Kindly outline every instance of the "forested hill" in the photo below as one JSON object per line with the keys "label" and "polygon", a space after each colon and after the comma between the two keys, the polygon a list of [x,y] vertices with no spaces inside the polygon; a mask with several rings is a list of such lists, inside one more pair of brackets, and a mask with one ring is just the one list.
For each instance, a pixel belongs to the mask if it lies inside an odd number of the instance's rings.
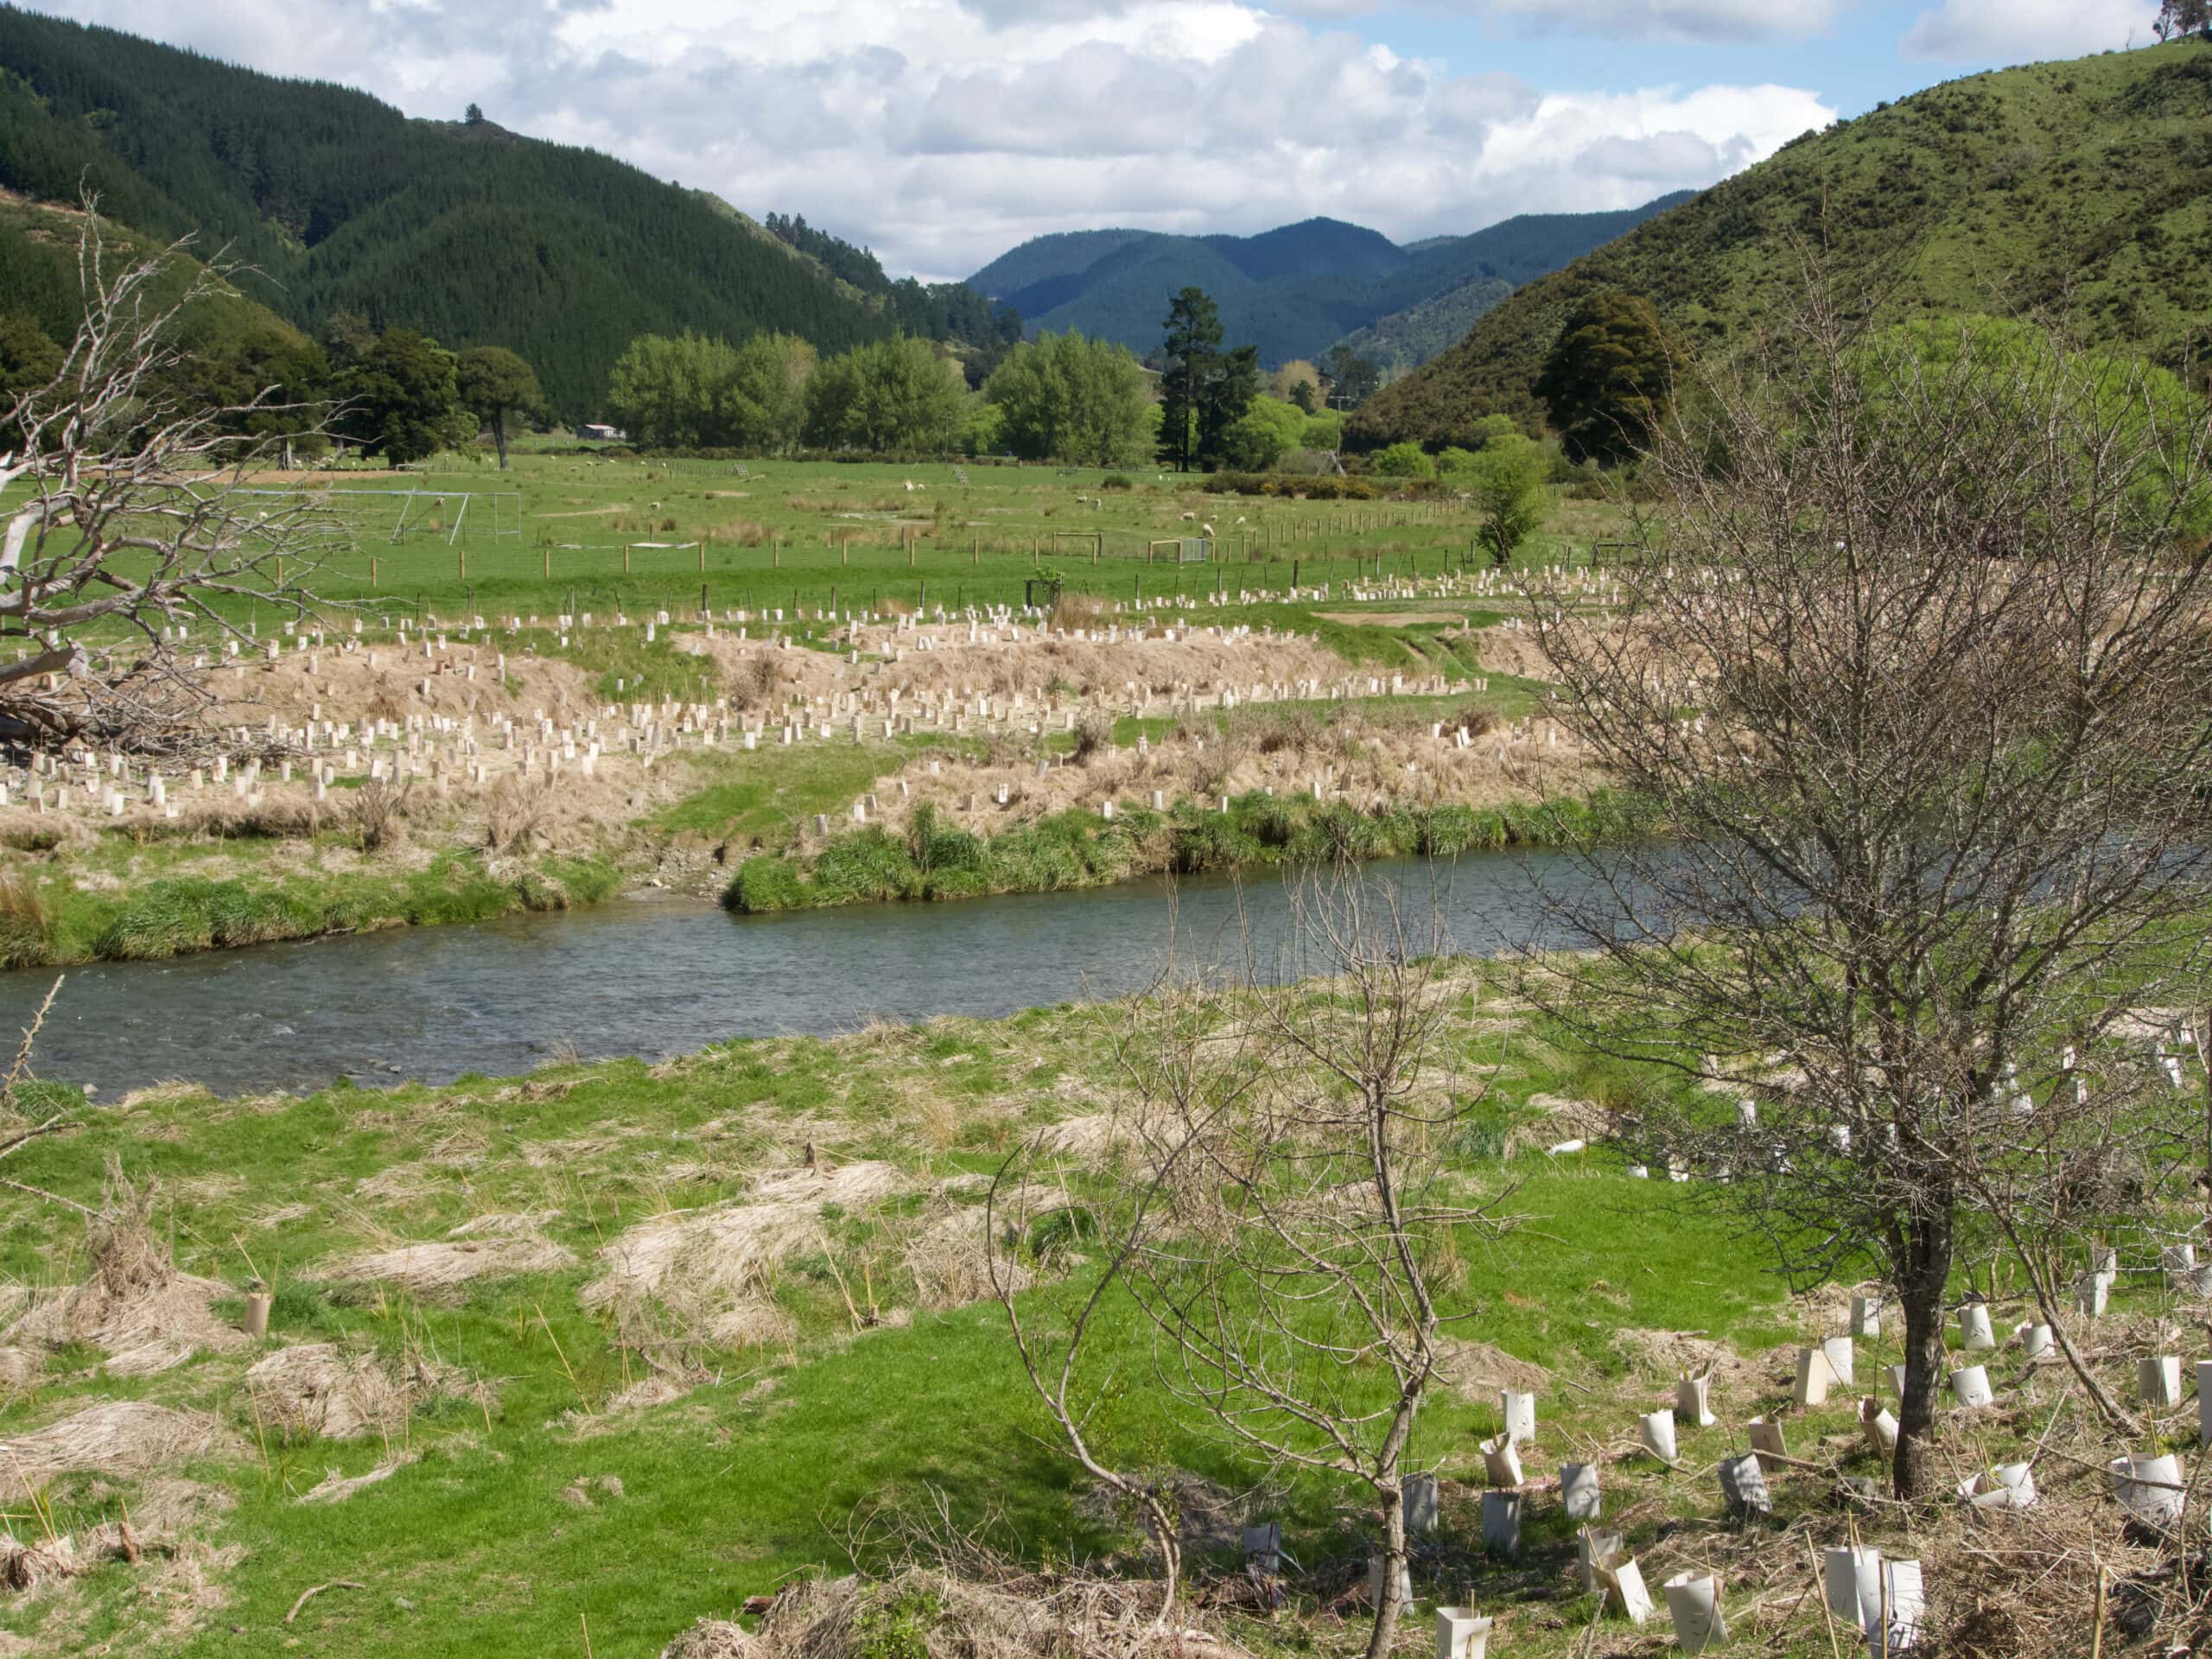
{"label": "forested hill", "polygon": [[1786,314],[1802,287],[1806,251],[1816,247],[1838,291],[1875,298],[1885,315],[2063,311],[2094,343],[2123,345],[2173,365],[2212,344],[2212,44],[2194,41],[1992,73],[1951,82],[1786,145],[1777,156],[1515,293],[1483,315],[1459,346],[1369,400],[1348,423],[1347,441],[1368,448],[1409,438],[1433,444],[1469,442],[1482,416],[1503,411],[1533,425],[1543,417],[1532,387],[1571,310],[1593,294],[1615,289],[1648,298],[1678,347],[1724,354],[1758,324]]}
{"label": "forested hill", "polygon": [[636,334],[691,330],[734,338],[766,328],[800,334],[829,352],[892,332],[893,315],[730,217],[702,197],[590,150],[522,137],[492,124],[413,120],[365,94],[330,84],[278,79],[125,35],[0,6],[0,185],[40,200],[73,202],[82,182],[99,194],[104,213],[141,232],[165,239],[195,232],[203,257],[227,246],[232,259],[255,268],[238,285],[289,321],[315,331],[335,312],[361,311],[378,327],[417,327],[450,347],[499,344],[535,365],[556,410],[573,420],[598,411],[610,365]]}
{"label": "forested hill", "polygon": [[969,285],[1019,311],[1030,326],[1116,340],[1142,353],[1157,346],[1168,296],[1187,285],[1204,288],[1217,302],[1228,339],[1256,346],[1264,364],[1320,355],[1344,337],[1401,364],[1417,363],[1459,337],[1440,333],[1456,319],[1460,329],[1515,285],[1551,270],[1688,196],[1684,192],[1625,212],[1520,216],[1469,235],[1435,238],[1403,249],[1372,230],[1321,217],[1250,236],[1180,236],[1124,228],[1062,233],[1032,238],[971,276]]}

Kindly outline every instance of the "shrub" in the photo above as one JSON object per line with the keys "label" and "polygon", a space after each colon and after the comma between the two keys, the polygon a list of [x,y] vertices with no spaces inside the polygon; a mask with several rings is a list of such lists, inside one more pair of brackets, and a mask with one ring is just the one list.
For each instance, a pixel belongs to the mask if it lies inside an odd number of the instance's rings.
{"label": "shrub", "polygon": [[726,907],[743,913],[764,913],[801,908],[811,902],[796,863],[787,857],[762,855],[748,859],[742,864],[722,899]]}
{"label": "shrub", "polygon": [[1426,478],[1434,475],[1434,463],[1417,442],[1402,441],[1387,447],[1376,455],[1373,464],[1374,471],[1380,475],[1395,478]]}
{"label": "shrub", "polygon": [[1101,481],[1100,488],[1103,491],[1128,491],[1135,489],[1135,481],[1128,475],[1118,472],[1107,474]]}
{"label": "shrub", "polygon": [[1264,855],[1261,844],[1225,816],[1211,814],[1197,823],[1177,827],[1173,833],[1171,862],[1178,874],[1197,874],[1230,870],[1257,861]]}

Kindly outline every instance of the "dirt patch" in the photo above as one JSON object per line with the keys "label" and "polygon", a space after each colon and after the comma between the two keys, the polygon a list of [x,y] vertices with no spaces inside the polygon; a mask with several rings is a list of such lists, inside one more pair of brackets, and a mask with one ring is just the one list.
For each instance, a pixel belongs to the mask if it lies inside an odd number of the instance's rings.
{"label": "dirt patch", "polygon": [[1205,696],[1230,690],[1245,697],[1254,686],[1304,681],[1332,685],[1352,673],[1340,658],[1313,639],[1187,631],[1173,637],[1124,633],[1109,641],[1038,636],[1025,628],[1020,638],[968,638],[965,625],[937,624],[906,631],[881,627],[853,629],[851,643],[864,658],[894,659],[854,662],[821,651],[777,648],[758,639],[740,640],[728,632],[679,636],[678,647],[714,659],[726,683],[739,687],[764,674],[781,695],[821,699],[866,687],[885,699],[895,690],[903,706],[978,695],[1044,706],[1058,695],[1115,709],[1132,709],[1181,687],[1185,695]]}
{"label": "dirt patch", "polygon": [[109,1402],[96,1405],[6,1444],[10,1471],[35,1485],[66,1472],[88,1472],[116,1478],[132,1478],[204,1455],[243,1453],[244,1446],[211,1416],[197,1412],[176,1410],[147,1402]]}
{"label": "dirt patch", "polygon": [[1080,764],[1061,759],[1039,773],[1034,753],[1006,751],[973,761],[940,756],[918,758],[875,786],[885,815],[894,823],[926,801],[944,819],[971,831],[992,834],[1064,810],[1147,804],[1156,793],[1164,807],[1185,800],[1217,809],[1222,798],[1267,791],[1281,797],[1312,797],[1369,811],[1453,805],[1492,808],[1592,794],[1608,781],[1586,753],[1567,742],[1563,728],[1547,720],[1487,727],[1461,747],[1455,721],[1412,722],[1348,711],[1328,723],[1292,723],[1277,733],[1221,734],[1198,722],[1140,747],[1099,750]]}
{"label": "dirt patch", "polygon": [[506,1277],[562,1269],[576,1264],[574,1253],[545,1236],[541,1228],[553,1212],[537,1214],[492,1214],[476,1217],[454,1229],[445,1240],[409,1243],[341,1258],[329,1271],[334,1279],[396,1283],[423,1295],[437,1294],[479,1279]]}
{"label": "dirt patch", "polygon": [[[1176,1469],[1155,1473],[1151,1478],[1170,1496],[1179,1541],[1184,1552],[1199,1554],[1240,1550],[1247,1503],[1220,1483],[1189,1471]],[[1123,1498],[1109,1488],[1094,1484],[1078,1494],[1074,1503],[1077,1512],[1101,1527],[1137,1529],[1151,1537],[1151,1522],[1140,1510],[1126,1508]]]}
{"label": "dirt patch", "polygon": [[1672,1398],[1680,1378],[1686,1375],[1712,1375],[1711,1396],[1715,1411],[1722,1410],[1725,1401],[1745,1407],[1770,1385],[1760,1362],[1742,1357],[1729,1344],[1698,1333],[1627,1327],[1613,1332],[1611,1345],[1643,1384]]}

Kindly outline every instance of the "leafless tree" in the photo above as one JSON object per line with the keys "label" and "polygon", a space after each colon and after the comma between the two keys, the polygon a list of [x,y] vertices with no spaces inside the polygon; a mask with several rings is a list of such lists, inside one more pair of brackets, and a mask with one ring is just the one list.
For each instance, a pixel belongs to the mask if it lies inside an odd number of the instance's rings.
{"label": "leafless tree", "polygon": [[1226,981],[1171,971],[1118,1018],[1115,1051],[1126,1095],[1119,1125],[1127,1144],[1114,1196],[1102,1206],[1114,1242],[1094,1295],[1123,1288],[1152,1335],[1154,1379],[1190,1421],[1268,1468],[1319,1470],[1361,1483],[1381,1508],[1383,1571],[1368,1654],[1387,1652],[1404,1607],[1399,1587],[1408,1554],[1403,1496],[1413,1430],[1445,1351],[1446,1301],[1464,1230],[1496,1234],[1501,1194],[1479,1201],[1459,1191],[1446,1171],[1455,1128],[1482,1088],[1457,1068],[1452,1027],[1476,995],[1471,978],[1452,969],[1440,920],[1408,916],[1395,888],[1342,869],[1304,878],[1293,888],[1291,941],[1281,958],[1262,965],[1248,935],[1244,960]]}
{"label": "leafless tree", "polygon": [[[78,252],[84,319],[56,374],[0,409],[0,487],[6,494],[0,550],[0,734],[34,745],[81,736],[148,750],[175,747],[209,702],[205,674],[193,666],[207,646],[247,636],[238,615],[250,602],[298,616],[310,601],[304,586],[334,543],[327,510],[305,496],[246,494],[281,440],[238,436],[252,420],[283,408],[273,388],[243,405],[203,406],[177,390],[181,318],[224,289],[220,270],[190,264],[182,242],[151,257],[116,256],[92,199],[86,200]],[[194,647],[181,631],[197,628],[202,643]]]}
{"label": "leafless tree", "polygon": [[2010,322],[1873,333],[1848,321],[1815,279],[1802,312],[1732,371],[1711,374],[1643,462],[1661,498],[1611,619],[1573,615],[1563,588],[1534,594],[1538,632],[1580,741],[1649,811],[1666,838],[1588,858],[1595,893],[1553,906],[1586,952],[1547,958],[1549,1000],[1587,1043],[1661,1069],[1624,1129],[1708,1179],[1705,1192],[1764,1236],[1779,1267],[1801,1283],[1878,1260],[1905,1325],[1906,1370],[1893,1481],[1901,1496],[1928,1493],[1947,1288],[1965,1249],[1992,1238],[2018,1249],[2056,1324],[2047,1244],[2077,1216],[2066,1191],[2134,1141],[2158,1144],[2177,1117],[2111,1039],[2127,1009],[2176,992],[2173,943],[2206,894],[2205,789],[2212,783],[2204,409],[2171,377],[2080,354],[2062,338]]}

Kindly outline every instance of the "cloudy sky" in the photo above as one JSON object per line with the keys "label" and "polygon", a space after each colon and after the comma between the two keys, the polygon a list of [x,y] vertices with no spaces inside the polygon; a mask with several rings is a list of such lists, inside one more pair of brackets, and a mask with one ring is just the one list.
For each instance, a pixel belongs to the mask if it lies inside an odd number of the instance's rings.
{"label": "cloudy sky", "polygon": [[66,12],[276,73],[360,86],[416,116],[453,119],[472,100],[511,129],[605,149],[664,177],[714,189],[748,212],[789,211],[874,248],[894,273],[962,276],[1028,235],[1108,225],[1247,232],[1321,213],[1369,225],[1400,239],[1473,230],[1519,212],[1610,209],[1718,181],[1808,129],[1962,73],[2146,42],[2154,0],[69,0]]}

